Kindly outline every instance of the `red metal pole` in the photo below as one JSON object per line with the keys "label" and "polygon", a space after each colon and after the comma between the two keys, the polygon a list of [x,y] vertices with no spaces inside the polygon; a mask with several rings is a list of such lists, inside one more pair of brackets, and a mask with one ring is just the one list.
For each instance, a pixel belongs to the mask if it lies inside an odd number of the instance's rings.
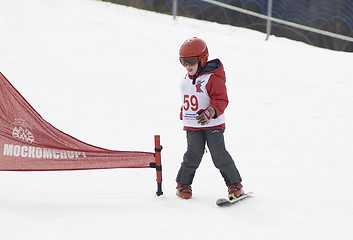
{"label": "red metal pole", "polygon": [[156,191],[157,196],[163,195],[162,188],[162,172],[161,157],[161,153],[162,147],[160,144],[160,137],[159,135],[155,135],[154,137],[155,141],[155,154],[156,166],[157,184],[157,193]]}

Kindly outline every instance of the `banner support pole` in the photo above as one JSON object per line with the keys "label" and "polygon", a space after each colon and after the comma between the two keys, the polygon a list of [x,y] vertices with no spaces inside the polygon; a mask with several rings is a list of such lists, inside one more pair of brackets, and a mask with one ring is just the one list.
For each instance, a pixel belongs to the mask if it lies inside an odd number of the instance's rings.
{"label": "banner support pole", "polygon": [[155,155],[156,167],[157,185],[157,193],[156,191],[157,196],[159,196],[163,195],[162,188],[162,172],[161,157],[161,153],[162,147],[160,144],[160,137],[159,135],[155,135],[154,137],[155,143]]}

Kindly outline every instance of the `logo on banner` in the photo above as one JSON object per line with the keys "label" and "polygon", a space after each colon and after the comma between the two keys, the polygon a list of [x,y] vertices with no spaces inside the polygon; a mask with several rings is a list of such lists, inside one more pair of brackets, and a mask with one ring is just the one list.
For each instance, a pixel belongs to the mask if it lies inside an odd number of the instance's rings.
{"label": "logo on banner", "polygon": [[22,119],[15,119],[15,122],[11,124],[13,126],[12,135],[13,137],[23,141],[33,143],[35,139],[34,140],[34,136],[31,131],[31,127]]}

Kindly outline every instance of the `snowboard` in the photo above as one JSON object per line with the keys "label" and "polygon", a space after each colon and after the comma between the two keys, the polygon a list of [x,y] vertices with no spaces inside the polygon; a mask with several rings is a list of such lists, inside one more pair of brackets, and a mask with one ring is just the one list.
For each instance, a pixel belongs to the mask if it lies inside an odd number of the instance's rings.
{"label": "snowboard", "polygon": [[234,200],[230,200],[226,198],[219,198],[216,202],[217,205],[220,206],[228,206],[237,202],[253,195],[253,192],[248,192],[246,193],[245,193],[241,196],[237,198]]}

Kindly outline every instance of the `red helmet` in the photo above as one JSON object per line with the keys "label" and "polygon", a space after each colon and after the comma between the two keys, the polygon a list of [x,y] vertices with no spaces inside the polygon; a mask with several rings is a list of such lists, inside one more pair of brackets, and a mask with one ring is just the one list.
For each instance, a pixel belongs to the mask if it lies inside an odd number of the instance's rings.
{"label": "red helmet", "polygon": [[201,65],[202,69],[206,65],[208,58],[208,49],[206,43],[206,42],[199,38],[195,37],[187,39],[180,48],[179,53],[179,57],[181,61],[183,59],[181,58],[186,58],[195,57],[198,59],[196,60],[201,62]]}

